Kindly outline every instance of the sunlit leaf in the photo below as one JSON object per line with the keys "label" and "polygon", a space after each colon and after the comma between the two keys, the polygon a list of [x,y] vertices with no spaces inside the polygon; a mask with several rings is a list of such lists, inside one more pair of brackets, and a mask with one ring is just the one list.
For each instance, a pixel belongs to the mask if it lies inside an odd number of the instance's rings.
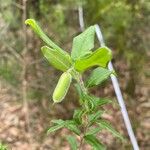
{"label": "sunlit leaf", "polygon": [[95,66],[106,67],[108,63],[111,59],[112,58],[112,54],[110,49],[106,47],[102,47],[98,49],[92,53],[92,54],[88,56],[75,61],[75,69],[80,72],[81,72],[91,67]]}
{"label": "sunlit leaf", "polygon": [[96,27],[92,26],[88,28],[84,31],[84,32],[77,36],[73,39],[73,44],[71,56],[74,60],[78,59],[88,54],[89,54],[91,49],[94,48],[94,40],[95,28]]}

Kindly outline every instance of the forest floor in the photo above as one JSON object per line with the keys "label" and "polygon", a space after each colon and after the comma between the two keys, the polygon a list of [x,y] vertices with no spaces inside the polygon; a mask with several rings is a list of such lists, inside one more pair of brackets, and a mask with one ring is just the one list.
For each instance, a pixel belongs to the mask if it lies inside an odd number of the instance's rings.
{"label": "forest floor", "polygon": [[[53,107],[49,105],[51,105],[48,101],[43,99],[39,102],[29,101],[28,112],[23,109],[22,101],[18,102],[19,101],[17,96],[13,95],[11,88],[8,85],[1,82],[0,93],[0,142],[6,144],[10,150],[68,150],[70,149],[64,137],[69,132],[65,129],[59,131],[55,134],[49,135],[46,134],[46,131],[50,125],[50,120],[56,118],[67,118],[71,117],[73,111],[76,106],[74,103],[63,103],[63,105],[59,104]],[[136,87],[134,98],[130,97],[126,94],[124,94],[130,118],[133,125],[136,136],[141,150],[150,150],[150,105],[149,96],[150,92],[149,87],[150,80],[146,77],[142,77],[140,83]],[[118,131],[122,133],[126,138],[126,140],[122,142],[114,137],[108,132],[104,131],[99,136],[102,142],[108,145],[108,149],[113,150],[132,150],[132,148],[128,138],[127,133],[124,126],[123,121],[117,102],[112,105],[109,105],[105,107],[108,110],[109,114],[104,114],[104,118],[108,119]],[[113,97],[115,97],[112,86],[110,83],[109,88],[104,88],[102,92],[106,95],[109,93]],[[122,89],[125,91],[125,86],[124,78],[129,74],[123,72],[120,80]],[[122,64],[120,70],[127,70],[126,66]],[[100,96],[99,91],[91,91]],[[90,150],[90,147],[84,147],[84,149]]]}

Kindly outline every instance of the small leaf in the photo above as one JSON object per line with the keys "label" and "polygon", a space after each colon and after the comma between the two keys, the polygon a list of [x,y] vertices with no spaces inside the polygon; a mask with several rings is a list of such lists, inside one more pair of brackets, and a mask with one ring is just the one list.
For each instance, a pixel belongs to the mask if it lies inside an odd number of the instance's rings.
{"label": "small leaf", "polygon": [[56,119],[58,120],[52,120],[51,122],[55,124],[63,124],[65,121],[61,119]]}
{"label": "small leaf", "polygon": [[48,36],[44,33],[40,27],[34,19],[27,19],[25,22],[26,25],[30,25],[34,31],[46,44],[55,49],[60,51],[64,51],[52,41],[50,40]]}
{"label": "small leaf", "polygon": [[74,121],[70,120],[72,121],[68,120],[66,121],[65,122],[65,127],[70,130],[74,132],[75,134],[80,135],[80,131],[77,126],[77,125]]}
{"label": "small leaf", "polygon": [[86,83],[86,87],[92,87],[98,85],[104,81],[109,78],[112,73],[113,72],[109,70],[104,68],[99,67],[95,69],[92,71],[92,73],[88,79]]}
{"label": "small leaf", "polygon": [[100,127],[93,127],[87,131],[86,134],[87,135],[93,135],[98,133],[101,129]]}
{"label": "small leaf", "polygon": [[48,129],[47,133],[51,133],[56,131],[64,127],[64,124],[60,124],[53,126]]}
{"label": "small leaf", "polygon": [[79,101],[81,105],[83,102],[84,95],[83,91],[78,83],[77,84],[76,82],[75,87],[79,96]]}
{"label": "small leaf", "polygon": [[90,124],[91,125],[95,122],[100,118],[104,111],[98,110],[100,111],[95,112],[97,113],[91,114],[88,116]]}
{"label": "small leaf", "polygon": [[76,123],[80,125],[82,122],[82,116],[84,112],[84,111],[80,109],[77,109],[74,111],[73,118],[74,119]]}
{"label": "small leaf", "polygon": [[41,49],[43,54],[53,67],[54,67],[59,70],[64,71],[68,70],[71,66],[71,62],[69,58],[67,58],[69,57],[61,53],[60,52],[50,48],[46,46],[43,46]]}
{"label": "small leaf", "polygon": [[91,110],[92,111],[96,110],[97,107],[100,106],[111,103],[112,101],[106,98],[100,98],[93,95],[84,95],[84,98],[83,98],[85,106],[86,106],[87,110]]}
{"label": "small leaf", "polygon": [[76,83],[75,86],[76,89],[80,98],[83,98],[84,96],[84,95],[83,91],[78,83]]}
{"label": "small leaf", "polygon": [[77,142],[74,136],[68,136],[66,137],[71,147],[71,150],[77,150],[78,149]]}
{"label": "small leaf", "polygon": [[102,98],[96,97],[92,95],[91,98],[92,96],[93,101],[94,101],[96,106],[102,106],[103,105],[112,103],[112,101],[111,100],[106,98]]}
{"label": "small leaf", "polygon": [[83,98],[85,106],[88,112],[90,112],[94,110],[95,110],[96,106],[94,101],[92,97],[88,95],[84,95],[84,100]]}
{"label": "small leaf", "polygon": [[121,139],[122,141],[123,139],[122,135],[118,132],[107,122],[103,120],[101,120],[97,122],[98,124],[101,128],[106,129],[110,132],[115,136]]}
{"label": "small leaf", "polygon": [[108,63],[111,59],[112,58],[112,54],[110,49],[106,47],[102,47],[100,48],[95,51],[90,55],[88,56],[75,61],[75,69],[80,72],[84,71],[89,68],[95,66],[106,67]]}
{"label": "small leaf", "polygon": [[80,135],[80,131],[77,127],[77,126],[73,124],[69,124],[65,127],[68,129],[74,132],[75,134]]}
{"label": "small leaf", "polygon": [[86,135],[88,136],[84,136],[85,141],[92,146],[94,150],[105,150],[106,149],[99,141],[94,135]]}
{"label": "small leaf", "polygon": [[73,44],[71,56],[74,60],[78,59],[88,54],[89,54],[91,49],[94,48],[94,41],[95,27],[93,26],[91,26],[82,33],[74,38],[73,40]]}

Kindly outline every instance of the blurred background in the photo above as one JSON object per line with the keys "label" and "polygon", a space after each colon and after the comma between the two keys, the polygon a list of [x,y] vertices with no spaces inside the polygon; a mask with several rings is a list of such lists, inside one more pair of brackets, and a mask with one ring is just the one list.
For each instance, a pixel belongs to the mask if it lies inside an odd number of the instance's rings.
{"label": "blurred background", "polygon": [[[106,45],[113,50],[113,63],[115,67],[128,111],[134,131],[138,141],[141,150],[150,150],[150,91],[150,60],[149,62],[150,54],[149,48],[150,46],[150,2],[146,0],[82,0],[5,0],[0,0],[0,142],[8,146],[8,149],[15,150],[70,150],[64,136],[70,132],[64,129],[51,135],[47,135],[46,132],[52,119],[57,118],[67,119],[71,118],[75,108],[79,106],[78,101],[78,97],[73,85],[72,85],[66,98],[62,103],[52,106],[52,93],[61,73],[51,67],[41,54],[40,47],[45,45],[29,28],[25,26],[24,21],[28,18],[33,18],[38,21],[44,31],[60,46],[67,51],[70,52],[73,37],[80,33],[78,13],[78,6],[82,4],[84,12],[84,19],[86,27],[98,23],[101,28],[105,39]],[[109,150],[133,150],[125,128],[121,114],[110,79],[109,81],[100,86],[90,91],[97,96],[113,98],[113,105],[104,106],[108,114],[104,114],[104,118],[108,119],[118,131],[122,133],[127,138],[123,142],[115,138],[107,131],[103,131],[99,136],[102,142],[107,145]],[[98,47],[97,39],[94,47]]]}

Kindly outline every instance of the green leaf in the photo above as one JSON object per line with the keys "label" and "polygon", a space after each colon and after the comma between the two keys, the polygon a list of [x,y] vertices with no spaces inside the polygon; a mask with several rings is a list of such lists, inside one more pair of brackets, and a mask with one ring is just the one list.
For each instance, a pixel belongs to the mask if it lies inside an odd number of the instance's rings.
{"label": "green leaf", "polygon": [[60,124],[53,126],[48,129],[47,133],[51,133],[56,131],[64,127],[64,124]]}
{"label": "green leaf", "polygon": [[110,132],[115,136],[121,139],[122,140],[123,140],[123,136],[118,132],[107,122],[103,120],[98,121],[97,123],[101,128],[106,129]]}
{"label": "green leaf", "polygon": [[63,124],[65,121],[61,119],[56,119],[58,120],[52,120],[51,122],[55,124]]}
{"label": "green leaf", "polygon": [[101,129],[101,127],[93,127],[91,128],[87,131],[85,135],[93,135],[98,133]]}
{"label": "green leaf", "polygon": [[78,93],[79,97],[79,98],[83,99],[84,95],[84,93],[80,85],[81,84],[76,83],[75,86],[76,89]]}
{"label": "green leaf", "polygon": [[55,49],[59,51],[64,51],[52,41],[50,40],[48,36],[44,33],[40,27],[34,19],[27,19],[25,22],[26,25],[30,25],[31,27],[34,31],[46,44]]}
{"label": "green leaf", "polygon": [[112,103],[112,101],[111,100],[106,98],[102,98],[96,97],[92,95],[91,98],[92,96],[93,101],[94,101],[96,106],[102,106],[103,105]]}
{"label": "green leaf", "polygon": [[100,111],[95,112],[97,113],[91,114],[88,116],[90,124],[91,125],[95,122],[100,118],[104,111],[98,110]]}
{"label": "green leaf", "polygon": [[71,150],[77,150],[78,148],[76,138],[73,136],[68,136],[66,137],[71,147]]}
{"label": "green leaf", "polygon": [[84,98],[83,98],[85,106],[86,106],[87,110],[93,111],[96,110],[97,107],[100,106],[111,103],[112,101],[106,98],[100,98],[93,95],[84,95]]}
{"label": "green leaf", "polygon": [[74,112],[73,117],[74,121],[78,124],[80,125],[82,122],[82,116],[84,112],[84,111],[80,109],[76,109]]}
{"label": "green leaf", "polygon": [[8,147],[0,142],[0,150],[8,150]]}
{"label": "green leaf", "polygon": [[80,131],[78,127],[77,126],[76,122],[75,122],[72,120],[68,120],[66,121],[65,122],[65,127],[70,130],[74,132],[75,134],[80,135]]}
{"label": "green leaf", "polygon": [[112,54],[110,49],[106,47],[101,47],[95,51],[90,55],[88,56],[75,61],[75,66],[74,66],[76,70],[80,72],[84,71],[89,68],[95,66],[106,67],[108,63],[111,59],[112,58]]}
{"label": "green leaf", "polygon": [[112,73],[113,72],[109,70],[101,67],[97,67],[99,68],[94,69],[91,74],[86,83],[86,87],[92,87],[98,85],[104,81],[109,78]]}
{"label": "green leaf", "polygon": [[59,70],[64,71],[68,70],[71,66],[71,61],[69,57],[67,55],[63,54],[56,50],[50,48],[46,46],[43,46],[41,49],[43,54],[53,67],[54,67]]}
{"label": "green leaf", "polygon": [[96,106],[94,101],[92,97],[91,96],[86,94],[85,96],[84,94],[84,98],[83,98],[85,106],[88,112],[95,110]]}
{"label": "green leaf", "polygon": [[84,136],[85,141],[92,146],[94,150],[105,150],[106,149],[99,141],[94,135],[86,135],[88,136]]}
{"label": "green leaf", "polygon": [[90,26],[89,28],[84,31],[84,32],[77,36],[73,39],[73,44],[71,56],[74,60],[78,59],[88,54],[89,54],[91,49],[94,48],[94,40],[95,28],[94,26]]}

